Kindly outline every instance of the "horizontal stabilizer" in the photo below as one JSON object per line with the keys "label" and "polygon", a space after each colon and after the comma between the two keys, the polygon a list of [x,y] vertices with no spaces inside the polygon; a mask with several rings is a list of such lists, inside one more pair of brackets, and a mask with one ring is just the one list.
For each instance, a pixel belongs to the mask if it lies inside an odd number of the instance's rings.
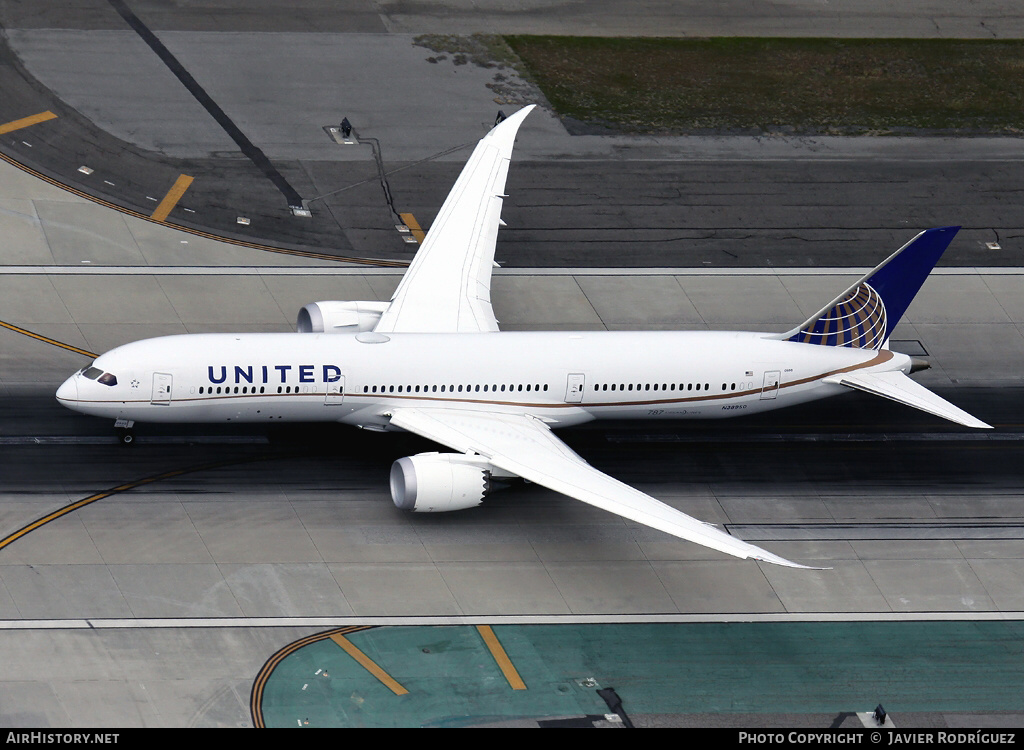
{"label": "horizontal stabilizer", "polygon": [[852,372],[825,377],[823,382],[839,384],[889,399],[963,425],[974,428],[991,429],[990,425],[976,418],[925,388],[900,371],[876,373]]}

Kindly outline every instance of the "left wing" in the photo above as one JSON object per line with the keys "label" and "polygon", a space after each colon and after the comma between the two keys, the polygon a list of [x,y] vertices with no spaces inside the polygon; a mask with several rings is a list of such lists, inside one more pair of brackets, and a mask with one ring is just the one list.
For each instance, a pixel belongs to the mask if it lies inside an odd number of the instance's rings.
{"label": "left wing", "polygon": [[444,203],[384,313],[375,327],[375,332],[486,332],[499,330],[490,299],[491,275],[507,173],[516,134],[520,125],[535,105],[530,105],[521,109],[497,125],[479,142]]}
{"label": "left wing", "polygon": [[553,434],[543,422],[531,416],[450,410],[412,409],[395,409],[390,423],[461,452],[481,455],[496,467],[579,500],[678,537],[742,558],[750,558],[789,567],[807,568],[731,536],[709,524],[697,520],[593,468]]}

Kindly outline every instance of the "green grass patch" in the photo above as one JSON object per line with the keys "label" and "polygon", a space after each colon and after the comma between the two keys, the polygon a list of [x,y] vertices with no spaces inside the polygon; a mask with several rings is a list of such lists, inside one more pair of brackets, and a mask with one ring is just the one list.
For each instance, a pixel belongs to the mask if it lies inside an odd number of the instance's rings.
{"label": "green grass patch", "polygon": [[578,131],[606,129],[638,133],[775,132],[861,134],[935,133],[1019,135],[1024,132],[1024,40],[811,39],[716,38],[704,39],[663,39],[508,36],[504,39],[520,59],[520,72],[535,82],[558,113],[575,121]]}

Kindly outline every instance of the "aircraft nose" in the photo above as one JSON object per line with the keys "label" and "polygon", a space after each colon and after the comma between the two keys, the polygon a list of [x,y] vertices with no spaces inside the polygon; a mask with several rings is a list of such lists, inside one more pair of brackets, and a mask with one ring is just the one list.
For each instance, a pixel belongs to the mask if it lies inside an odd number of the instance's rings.
{"label": "aircraft nose", "polygon": [[73,402],[78,402],[78,391],[77,378],[73,375],[61,385],[56,392],[56,397],[58,401]]}

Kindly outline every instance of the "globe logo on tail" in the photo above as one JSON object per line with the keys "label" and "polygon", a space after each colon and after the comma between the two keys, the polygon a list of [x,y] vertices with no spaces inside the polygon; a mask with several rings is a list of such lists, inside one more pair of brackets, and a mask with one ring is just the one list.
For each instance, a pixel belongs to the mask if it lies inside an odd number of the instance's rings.
{"label": "globe logo on tail", "polygon": [[788,340],[792,341],[831,346],[872,349],[879,349],[885,341],[887,327],[885,306],[879,294],[868,283],[861,283],[813,322],[805,326]]}

